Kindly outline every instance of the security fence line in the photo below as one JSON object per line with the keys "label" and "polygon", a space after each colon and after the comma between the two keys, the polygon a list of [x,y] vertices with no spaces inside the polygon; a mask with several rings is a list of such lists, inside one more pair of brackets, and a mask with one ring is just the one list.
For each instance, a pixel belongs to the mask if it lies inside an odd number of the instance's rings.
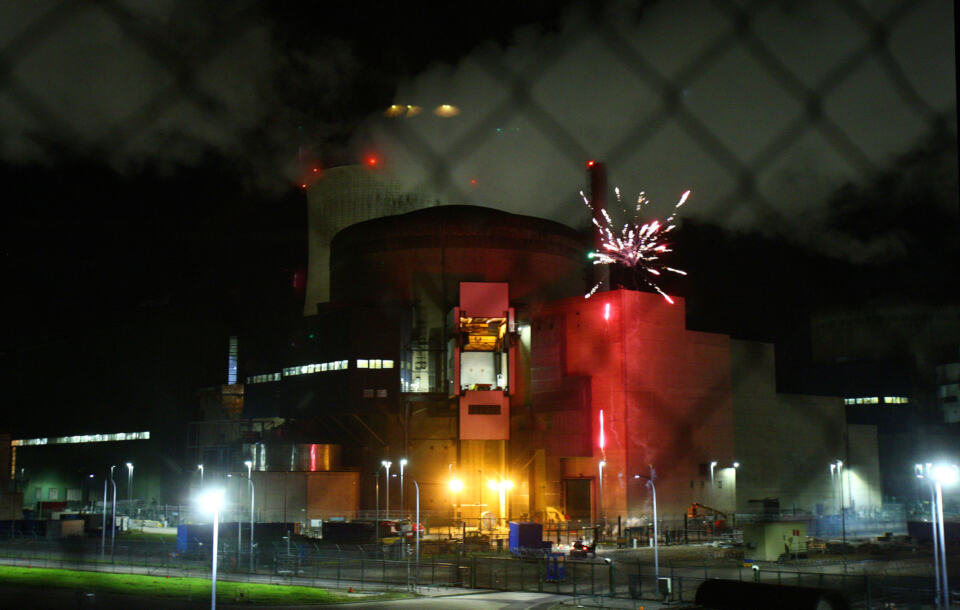
{"label": "security fence line", "polygon": [[[866,608],[879,607],[883,603],[923,603],[933,599],[932,578],[905,573],[910,566],[894,566],[897,570],[879,574],[855,573],[856,565],[822,565],[815,570],[790,569],[777,565],[766,565],[757,571],[740,564],[708,565],[675,564],[661,566],[658,573],[653,566],[639,561],[598,559],[572,560],[561,554],[525,557],[456,554],[421,558],[417,563],[413,545],[339,547],[275,542],[260,546],[254,554],[226,543],[218,553],[218,577],[235,581],[378,590],[414,590],[419,587],[461,587],[485,590],[520,591],[626,599],[664,599],[677,602],[692,602],[699,583],[715,578],[829,589],[843,592],[855,605]],[[212,558],[209,545],[194,543],[179,551],[174,543],[120,540],[101,549],[100,541],[91,539],[64,540],[18,539],[0,541],[0,564],[99,571],[122,574],[209,577]]]}

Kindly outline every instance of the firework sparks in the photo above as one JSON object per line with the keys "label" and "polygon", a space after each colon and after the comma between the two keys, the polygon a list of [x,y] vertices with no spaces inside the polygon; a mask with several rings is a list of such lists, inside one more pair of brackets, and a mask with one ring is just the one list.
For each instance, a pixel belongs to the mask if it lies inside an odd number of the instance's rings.
{"label": "firework sparks", "polygon": [[[607,209],[601,209],[602,221],[593,214],[593,223],[601,239],[600,251],[589,253],[594,265],[620,264],[638,270],[638,277],[670,303],[675,302],[653,281],[665,272],[681,275],[687,275],[684,271],[664,265],[661,260],[662,256],[672,251],[664,239],[676,226],[674,222],[680,208],[686,201],[690,193],[689,190],[683,193],[670,216],[662,222],[654,220],[640,225],[639,215],[648,202],[642,191],[639,195],[635,206],[633,222],[624,224],[618,231]],[[586,206],[595,212],[593,205],[584,193],[579,191]],[[584,296],[589,299],[600,287],[602,282],[597,284]],[[621,203],[619,188],[614,188],[617,199]]]}

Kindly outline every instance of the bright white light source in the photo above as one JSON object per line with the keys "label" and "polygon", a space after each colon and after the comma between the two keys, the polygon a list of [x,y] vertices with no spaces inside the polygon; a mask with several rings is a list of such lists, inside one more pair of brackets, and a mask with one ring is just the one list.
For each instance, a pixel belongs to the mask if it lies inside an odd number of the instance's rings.
{"label": "bright white light source", "polygon": [[943,485],[952,485],[957,483],[960,478],[960,474],[956,465],[946,465],[942,464],[934,467],[932,471],[932,478]]}
{"label": "bright white light source", "polygon": [[224,501],[224,489],[212,489],[205,492],[198,497],[198,503],[202,510],[206,512],[213,513],[218,511],[222,508]]}

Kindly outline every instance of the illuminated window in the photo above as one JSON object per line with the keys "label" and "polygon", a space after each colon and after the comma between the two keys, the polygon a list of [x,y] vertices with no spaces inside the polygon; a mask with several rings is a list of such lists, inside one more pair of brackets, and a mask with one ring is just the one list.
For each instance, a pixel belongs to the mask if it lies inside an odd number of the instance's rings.
{"label": "illuminated window", "polygon": [[369,368],[368,364],[369,366],[368,360],[364,359],[359,359],[356,361],[356,365],[358,369],[364,369]]}
{"label": "illuminated window", "polygon": [[140,440],[150,440],[150,431],[144,431],[142,432],[135,432],[104,434],[67,436],[63,437],[20,439],[10,441],[12,446],[30,446],[54,444],[68,444],[121,441]]}
{"label": "illuminated window", "polygon": [[383,360],[382,363],[383,368],[387,369],[391,369],[394,368],[394,361],[392,360]]}
{"label": "illuminated window", "polygon": [[376,393],[377,398],[386,398],[387,396],[387,390],[385,389],[378,389]]}
{"label": "illuminated window", "polygon": [[372,389],[363,389],[362,392],[362,397],[365,398],[373,398],[374,396],[374,390]]}
{"label": "illuminated window", "polygon": [[344,370],[348,369],[348,360],[342,360],[341,363],[341,368]]}

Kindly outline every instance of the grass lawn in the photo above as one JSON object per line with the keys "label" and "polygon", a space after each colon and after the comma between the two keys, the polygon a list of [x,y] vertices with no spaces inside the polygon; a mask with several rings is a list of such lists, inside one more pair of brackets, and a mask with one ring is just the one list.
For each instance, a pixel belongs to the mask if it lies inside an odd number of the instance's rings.
{"label": "grass lawn", "polygon": [[[39,588],[55,587],[153,598],[210,599],[211,583],[207,578],[160,577],[40,568],[28,568],[0,566],[0,583]],[[333,593],[321,588],[223,581],[217,580],[217,600],[225,603],[236,602],[283,605],[312,604],[324,604],[357,601],[357,597]],[[362,598],[370,601],[403,597],[398,593],[386,593]]]}

